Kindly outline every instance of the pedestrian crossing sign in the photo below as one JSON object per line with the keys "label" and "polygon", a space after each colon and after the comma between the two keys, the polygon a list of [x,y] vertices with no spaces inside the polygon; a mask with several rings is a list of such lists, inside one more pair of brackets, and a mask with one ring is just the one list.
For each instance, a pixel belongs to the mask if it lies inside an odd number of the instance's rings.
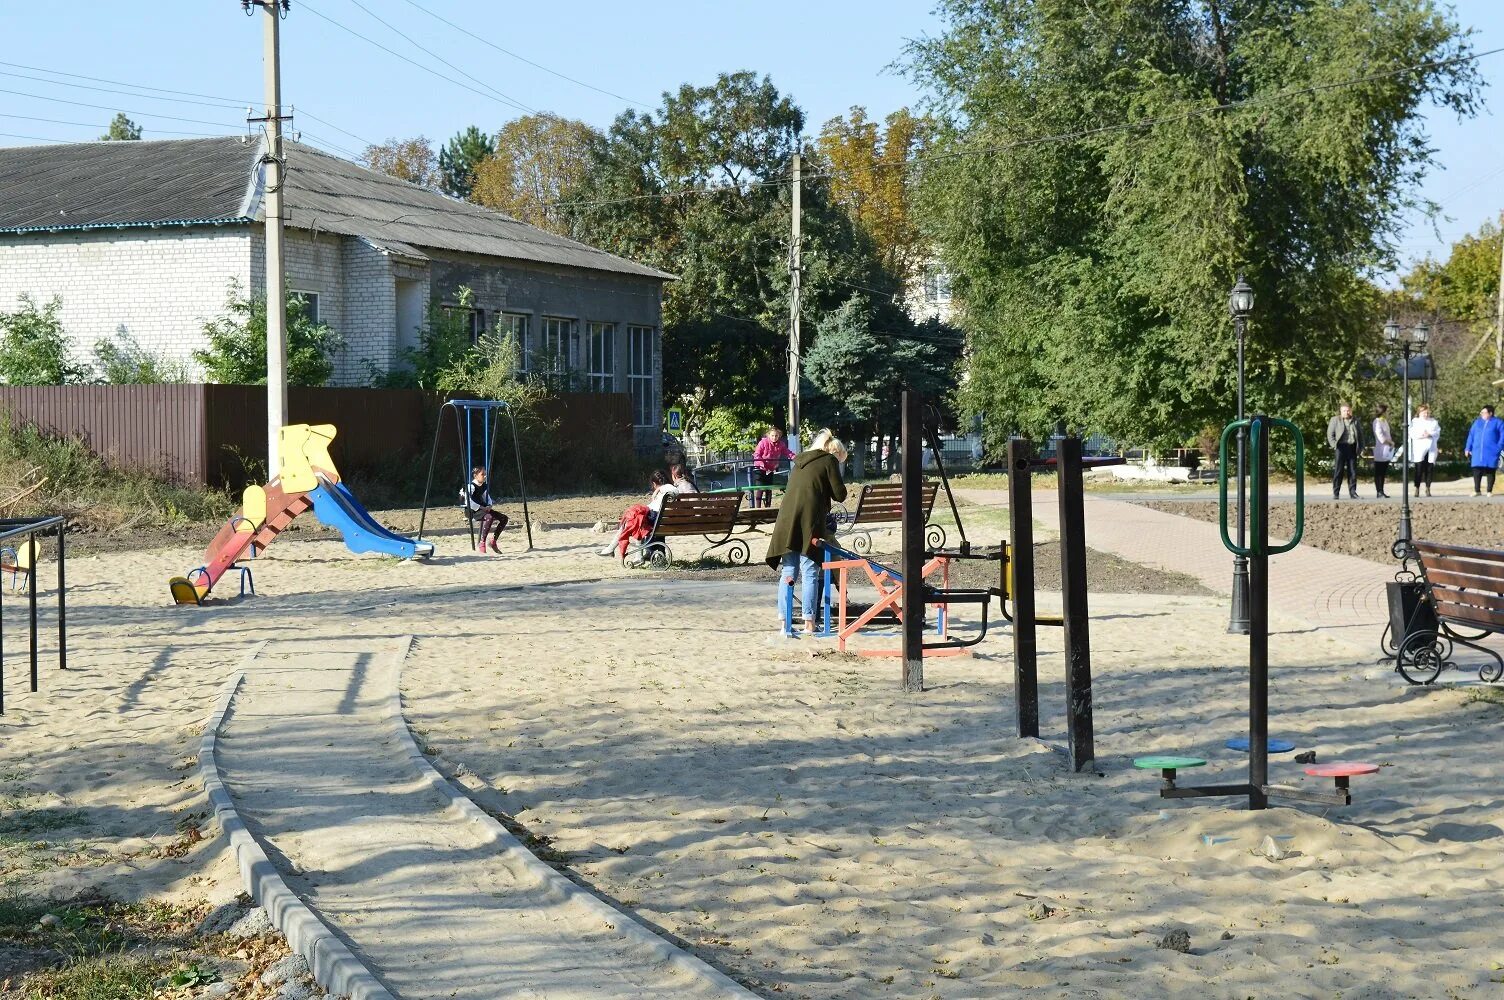
{"label": "pedestrian crossing sign", "polygon": [[666,428],[667,432],[676,436],[682,435],[684,428],[684,414],[681,407],[671,407],[665,412]]}

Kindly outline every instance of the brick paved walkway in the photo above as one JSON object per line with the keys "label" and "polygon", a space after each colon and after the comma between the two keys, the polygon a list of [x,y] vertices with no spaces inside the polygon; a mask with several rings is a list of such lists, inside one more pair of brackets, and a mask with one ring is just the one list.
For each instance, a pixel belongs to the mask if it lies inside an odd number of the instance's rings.
{"label": "brick paved walkway", "polygon": [[[1271,610],[1308,624],[1321,633],[1349,641],[1377,658],[1379,638],[1388,617],[1384,585],[1393,578],[1395,568],[1355,557],[1330,553],[1306,545],[1271,560]],[[1231,594],[1232,557],[1223,546],[1216,524],[1154,510],[1137,504],[1088,494],[1086,502],[1087,545],[1139,564],[1191,576],[1217,594]],[[1057,495],[1051,491],[1036,491],[1034,498],[1035,522],[1053,532],[1058,531]],[[983,506],[1006,506],[1006,492],[958,489],[956,495]]]}

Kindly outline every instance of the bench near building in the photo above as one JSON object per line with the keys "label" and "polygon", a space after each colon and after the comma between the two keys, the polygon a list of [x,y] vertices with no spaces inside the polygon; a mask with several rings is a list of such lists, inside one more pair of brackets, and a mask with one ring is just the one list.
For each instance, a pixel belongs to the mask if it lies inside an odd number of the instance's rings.
{"label": "bench near building", "polygon": [[[468,317],[473,333],[501,324],[518,335],[530,370],[571,373],[575,389],[630,394],[639,447],[656,444],[661,424],[661,304],[663,283],[673,276],[514,220],[508,216],[369,170],[302,144],[286,142],[287,288],[304,297],[311,314],[340,333],[334,384],[360,384],[403,365],[404,349],[415,346],[431,304],[455,307],[461,286],[474,290]],[[205,346],[204,322],[223,314],[233,288],[264,292],[263,146],[233,137],[169,141],[103,142],[0,148],[0,311],[13,311],[20,295],[61,299],[61,318],[80,358],[88,358],[95,342],[124,332],[152,352],[190,363],[192,352]]]}

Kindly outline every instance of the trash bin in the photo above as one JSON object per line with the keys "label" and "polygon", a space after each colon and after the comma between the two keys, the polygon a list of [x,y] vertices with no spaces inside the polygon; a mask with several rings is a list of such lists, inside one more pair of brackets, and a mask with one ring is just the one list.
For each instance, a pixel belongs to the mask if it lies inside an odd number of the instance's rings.
{"label": "trash bin", "polygon": [[1404,640],[1417,633],[1437,631],[1437,621],[1433,606],[1424,601],[1425,585],[1421,580],[1393,581],[1386,584],[1389,613],[1391,641],[1396,652],[1403,648]]}

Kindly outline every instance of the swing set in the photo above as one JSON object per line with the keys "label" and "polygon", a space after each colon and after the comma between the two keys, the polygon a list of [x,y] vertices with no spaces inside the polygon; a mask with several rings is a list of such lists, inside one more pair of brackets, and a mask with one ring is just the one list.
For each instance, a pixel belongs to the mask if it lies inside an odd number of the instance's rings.
{"label": "swing set", "polygon": [[[466,513],[471,549],[475,548],[476,538],[475,513],[464,500],[466,487],[471,480],[471,470],[479,465],[486,468],[488,483],[493,480],[493,463],[497,438],[503,422],[500,416],[504,411],[511,425],[518,488],[523,508],[523,519],[529,552],[534,547],[520,452],[520,443],[513,409],[506,401],[454,399],[444,402],[440,408],[431,452],[429,469],[417,538],[422,538],[433,483],[440,437],[444,424],[444,410],[451,410],[454,415],[457,441],[462,447],[459,485],[460,503]],[[483,461],[476,461],[478,446],[482,449]]]}

